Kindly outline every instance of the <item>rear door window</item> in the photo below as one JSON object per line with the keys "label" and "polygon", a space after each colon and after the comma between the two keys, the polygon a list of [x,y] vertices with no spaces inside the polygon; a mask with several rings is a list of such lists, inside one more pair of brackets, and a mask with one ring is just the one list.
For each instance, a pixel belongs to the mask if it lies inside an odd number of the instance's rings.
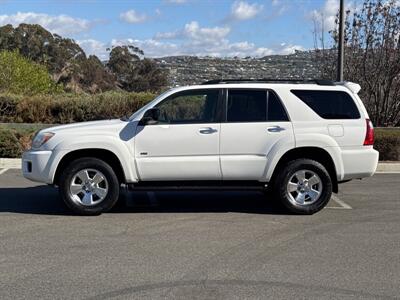
{"label": "rear door window", "polygon": [[307,105],[316,113],[321,117],[325,119],[356,119],[360,118],[360,114],[354,101],[348,93],[341,91],[329,91],[307,90],[290,90],[295,95]]}
{"label": "rear door window", "polygon": [[268,91],[268,108],[267,113],[268,117],[268,121],[289,121],[286,111],[281,101],[276,95],[273,91]]}
{"label": "rear door window", "polygon": [[228,90],[227,109],[227,122],[265,122],[267,119],[267,91],[263,90],[251,90],[234,89]]}

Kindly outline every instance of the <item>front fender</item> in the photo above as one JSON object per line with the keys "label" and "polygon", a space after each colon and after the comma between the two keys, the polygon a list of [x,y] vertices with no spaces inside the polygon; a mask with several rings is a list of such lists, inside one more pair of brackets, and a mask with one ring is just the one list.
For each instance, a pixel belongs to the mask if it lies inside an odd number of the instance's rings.
{"label": "front fender", "polygon": [[103,135],[94,135],[78,137],[75,135],[73,139],[66,138],[58,144],[53,150],[54,156],[54,160],[50,170],[52,179],[53,179],[57,168],[62,158],[69,153],[79,150],[92,149],[100,149],[110,151],[117,157],[120,162],[127,182],[138,182],[138,177],[135,166],[134,159],[133,150],[130,143],[124,142],[117,138],[118,137]]}

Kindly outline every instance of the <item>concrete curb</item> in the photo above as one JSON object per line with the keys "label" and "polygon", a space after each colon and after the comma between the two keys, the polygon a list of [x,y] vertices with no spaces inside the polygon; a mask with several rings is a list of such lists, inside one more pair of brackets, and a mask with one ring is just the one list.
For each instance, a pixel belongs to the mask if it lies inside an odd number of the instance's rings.
{"label": "concrete curb", "polygon": [[400,173],[400,163],[398,162],[379,162],[378,165],[376,173]]}
{"label": "concrete curb", "polygon": [[15,158],[0,158],[0,168],[4,168],[9,169],[13,168],[14,169],[21,169],[21,159]]}
{"label": "concrete curb", "polygon": [[[400,162],[379,162],[376,173],[400,173]],[[21,159],[13,158],[0,158],[0,169],[20,169],[21,167]]]}

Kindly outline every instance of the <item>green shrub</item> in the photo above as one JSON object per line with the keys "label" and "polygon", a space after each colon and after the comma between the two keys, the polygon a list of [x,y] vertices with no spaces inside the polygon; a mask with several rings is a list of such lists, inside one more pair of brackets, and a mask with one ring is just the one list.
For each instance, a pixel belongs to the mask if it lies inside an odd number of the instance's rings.
{"label": "green shrub", "polygon": [[388,129],[381,128],[377,128],[379,129],[375,129],[375,139],[374,148],[380,152],[380,160],[385,161],[400,161],[400,128],[393,129],[387,128]]}
{"label": "green shrub", "polygon": [[1,129],[0,127],[0,157],[9,158],[11,158],[20,157],[20,156],[22,152],[22,148],[20,142],[15,134],[16,133],[12,130],[6,129]]}
{"label": "green shrub", "polygon": [[18,93],[26,95],[45,94],[63,91],[62,87],[56,84],[51,78],[45,66],[36,63],[20,55],[18,51],[0,51],[0,91],[11,93]]}
{"label": "green shrub", "polygon": [[131,114],[154,98],[154,94],[147,93],[109,92],[91,95],[87,94],[70,94],[66,93],[57,95],[38,95],[29,97],[25,96],[19,96],[6,94],[0,95],[0,122],[33,123],[43,123],[52,124],[78,122],[120,117]]}

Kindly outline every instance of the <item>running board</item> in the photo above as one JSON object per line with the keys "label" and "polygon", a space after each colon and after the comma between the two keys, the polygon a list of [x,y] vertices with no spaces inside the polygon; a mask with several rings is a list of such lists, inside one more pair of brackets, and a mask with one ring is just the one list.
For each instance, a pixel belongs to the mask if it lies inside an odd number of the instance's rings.
{"label": "running board", "polygon": [[155,182],[148,181],[148,182],[129,183],[127,186],[129,190],[174,190],[176,191],[181,190],[246,190],[253,190],[257,191],[258,190],[262,191],[267,187],[266,183],[255,181],[204,181],[206,182],[198,181],[167,181]]}

